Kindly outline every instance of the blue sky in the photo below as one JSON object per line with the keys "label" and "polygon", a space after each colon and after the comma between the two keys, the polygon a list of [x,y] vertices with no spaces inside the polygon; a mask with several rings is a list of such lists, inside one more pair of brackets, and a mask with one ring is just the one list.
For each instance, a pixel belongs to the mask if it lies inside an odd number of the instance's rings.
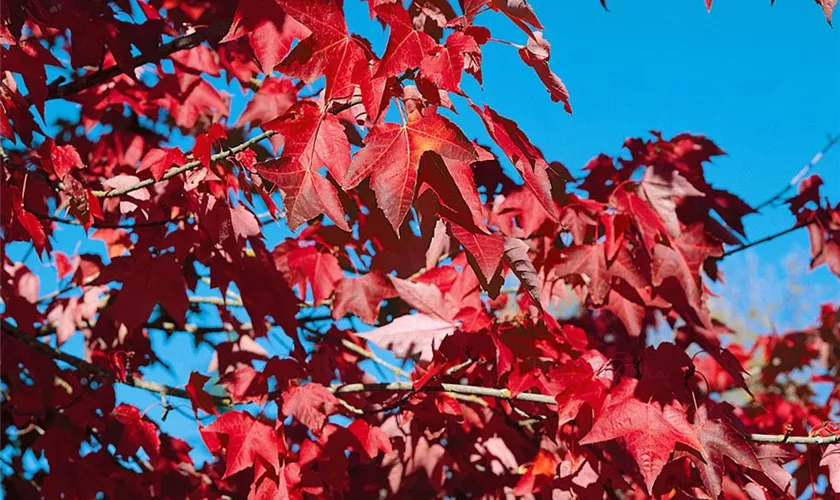
{"label": "blue sky", "polygon": [[[552,45],[551,65],[569,87],[575,115],[564,114],[562,105],[553,103],[532,71],[522,63],[514,48],[493,42],[484,47],[483,90],[467,76],[465,90],[477,101],[487,103],[502,114],[516,120],[549,160],[560,160],[575,173],[598,152],[618,155],[626,137],[645,136],[650,129],[661,130],[668,136],[684,131],[708,135],[729,154],[711,165],[706,173],[716,187],[731,190],[755,205],[783,187],[826,142],[826,135],[840,132],[840,33],[827,25],[820,9],[812,0],[781,0],[771,8],[767,0],[719,0],[708,14],[702,0],[612,0],[607,13],[596,0],[568,2],[537,0],[531,2],[545,27],[545,35]],[[813,311],[809,316],[787,306],[775,311],[771,320],[780,328],[811,323],[819,303],[840,298],[840,282],[825,269],[806,274],[807,234],[799,232],[729,258],[723,264],[728,286],[717,289],[738,314],[749,315],[749,308],[785,303],[783,289],[794,274],[810,295],[800,302]],[[147,372],[148,378],[175,385],[185,384],[190,371],[206,371],[211,352],[207,348],[188,358],[181,353],[190,351],[191,340],[182,334],[160,350],[163,358],[179,362],[174,374],[158,369]],[[367,6],[354,0],[346,0],[350,29],[368,37],[381,55],[386,38],[377,24],[368,20]],[[785,206],[746,219],[747,236],[755,239],[794,224]],[[840,146],[825,157],[815,170],[825,179],[825,194],[836,203],[840,198]],[[524,45],[525,35],[499,15],[483,14],[479,21],[487,23],[495,37]],[[193,421],[173,412],[162,426],[164,430],[186,438],[194,446],[201,445]],[[488,143],[483,127],[462,102],[455,102],[461,114],[455,119],[469,135]],[[71,254],[86,237],[80,229],[65,227],[58,231],[56,248]],[[26,263],[42,277],[42,295],[55,288],[55,270],[41,265],[33,254]],[[121,387],[118,394],[143,410],[158,398]],[[247,99],[235,84],[226,89],[235,95],[230,123],[235,122]],[[48,107],[48,120],[71,110],[56,102]],[[268,234],[271,247],[286,232],[272,227]],[[17,259],[26,251],[26,245],[10,245],[10,255]],[[67,348],[80,353],[81,340],[77,335]],[[87,241],[84,251],[102,251],[101,244]],[[158,419],[162,409],[152,407],[148,416]],[[175,143],[187,151],[191,144],[179,139]],[[798,251],[801,258],[792,260],[790,251]]]}

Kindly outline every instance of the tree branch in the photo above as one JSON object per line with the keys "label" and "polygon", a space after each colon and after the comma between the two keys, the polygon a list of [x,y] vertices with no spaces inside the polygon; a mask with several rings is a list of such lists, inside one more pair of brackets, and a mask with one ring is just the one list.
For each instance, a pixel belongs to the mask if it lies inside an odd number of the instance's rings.
{"label": "tree branch", "polygon": [[[161,181],[167,180],[203,165],[200,160],[194,160],[178,167],[167,170],[158,182],[153,178],[148,178],[130,186],[108,190],[96,190],[92,192],[94,196],[102,198],[109,198],[124,195],[151,185]],[[225,159],[247,149],[256,144],[264,139],[269,138],[277,133],[273,131],[266,131],[238,145],[218,153],[211,156],[211,161],[217,161]]]}
{"label": "tree branch", "polygon": [[[145,380],[129,378],[125,381],[117,380],[110,372],[99,366],[56,349],[19,330],[3,320],[2,330],[34,349],[56,360],[64,362],[80,370],[107,380],[113,383],[119,383],[151,392],[186,399],[190,398],[185,390]],[[520,393],[515,395],[507,388],[492,388],[462,384],[442,383],[427,385],[418,390],[424,392],[440,392],[472,398],[487,397],[505,400],[529,402],[548,405],[557,405],[555,397],[534,393]],[[331,386],[329,390],[335,395],[369,392],[409,392],[416,391],[413,382],[393,382],[391,383],[373,383],[369,384],[355,383]],[[753,442],[783,444],[822,445],[840,443],[840,435],[820,436],[800,436],[761,434],[749,434],[745,436]],[[224,406],[233,406],[233,401],[228,397],[211,395],[215,403]],[[281,391],[272,391],[269,395],[269,399],[275,399],[281,396]],[[354,414],[356,408],[352,406]]]}
{"label": "tree branch", "polygon": [[833,138],[829,135],[827,144],[798,172],[784,188],[774,195],[758,205],[754,208],[756,212],[771,204],[779,200],[787,193],[795,187],[819,162],[840,140],[840,133]]}
{"label": "tree branch", "polygon": [[[190,49],[206,41],[214,41],[220,38],[225,33],[230,23],[221,23],[217,25],[198,29],[193,33],[176,38],[160,46],[158,50],[152,53],[142,54],[132,59],[131,64],[133,69],[148,63],[154,62],[180,51]],[[78,78],[65,84],[58,84],[61,82],[55,82],[49,87],[47,100],[65,98],[97,85],[104,83],[125,72],[117,65],[115,65]]]}
{"label": "tree branch", "polygon": [[799,223],[790,228],[784,230],[767,236],[757,240],[738,246],[723,253],[717,260],[721,260],[727,257],[763,243],[768,242],[785,235],[812,224],[816,222],[818,219],[814,219],[803,223]]}
{"label": "tree branch", "polygon": [[[131,377],[123,381],[117,379],[112,373],[100,366],[89,362],[85,360],[61,351],[20,330],[6,321],[2,321],[2,331],[25,344],[29,347],[55,360],[60,361],[72,366],[76,369],[95,376],[113,383],[119,383],[151,392],[181,398],[188,399],[189,397],[186,391],[182,389]],[[214,400],[219,404],[227,406],[231,404],[231,398],[214,396]]]}
{"label": "tree branch", "polygon": [[840,443],[840,434],[836,435],[822,436],[793,436],[785,435],[755,434],[749,434],[747,437],[752,441],[762,443],[789,444],[818,445],[823,445]]}

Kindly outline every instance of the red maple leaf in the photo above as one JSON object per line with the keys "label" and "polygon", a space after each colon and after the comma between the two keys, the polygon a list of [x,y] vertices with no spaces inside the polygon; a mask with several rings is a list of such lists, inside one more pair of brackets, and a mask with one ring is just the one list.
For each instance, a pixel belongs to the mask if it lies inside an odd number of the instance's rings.
{"label": "red maple leaf", "polygon": [[254,167],[262,177],[274,183],[283,191],[288,223],[293,230],[297,229],[300,225],[322,213],[327,215],[342,229],[349,230],[336,187],[317,171],[325,166],[334,179],[343,179],[350,164],[350,146],[342,126],[335,116],[321,111],[315,103],[303,101],[292,106],[284,115],[264,124],[263,129],[276,131],[285,138],[284,152],[279,159],[258,164]]}
{"label": "red maple leaf", "polygon": [[252,466],[259,459],[263,460],[277,471],[281,471],[280,456],[286,454],[286,446],[281,433],[247,413],[242,411],[233,411],[217,418],[212,424],[200,428],[201,436],[211,452],[217,453],[224,449],[225,468],[223,478],[229,477]]}
{"label": "red maple leaf", "polygon": [[705,453],[703,446],[686,420],[684,411],[669,406],[663,407],[655,403],[643,402],[633,396],[637,383],[636,379],[625,379],[620,385],[612,389],[591,430],[581,439],[580,444],[592,444],[620,438],[637,463],[646,485],[648,492],[652,491],[654,483],[673,452],[676,444],[681,443],[690,447],[701,453]]}
{"label": "red maple leaf", "polygon": [[477,152],[461,130],[441,115],[434,113],[413,120],[403,126],[393,123],[385,123],[373,129],[366,138],[364,148],[354,156],[342,183],[344,190],[354,188],[370,174],[372,188],[376,194],[377,203],[397,233],[414,199],[420,159],[426,151],[432,151],[444,158],[459,161],[471,161],[477,159]]}

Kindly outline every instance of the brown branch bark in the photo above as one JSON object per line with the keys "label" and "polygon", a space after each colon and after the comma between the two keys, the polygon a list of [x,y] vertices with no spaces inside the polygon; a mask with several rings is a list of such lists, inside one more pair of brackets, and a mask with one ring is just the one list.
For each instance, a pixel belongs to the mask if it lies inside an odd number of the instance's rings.
{"label": "brown branch bark", "polygon": [[[155,393],[182,398],[189,398],[185,390],[149,381],[134,379],[123,381],[116,380],[113,375],[101,367],[58,350],[21,331],[4,320],[2,330],[32,348],[52,358],[66,363],[76,368],[114,383],[120,383]],[[492,388],[462,384],[440,383],[428,385],[419,390],[427,392],[442,392],[450,394],[475,398],[487,397],[505,400],[531,402],[548,405],[556,405],[555,399],[548,395],[532,393],[520,393],[515,395],[505,388]],[[336,395],[369,392],[410,392],[415,390],[413,382],[369,383],[368,384],[356,383],[330,386],[330,391]],[[840,443],[840,435],[820,436],[800,436],[761,434],[747,434],[747,438],[754,442],[784,444],[822,445]],[[230,406],[234,403],[228,397],[213,396],[215,403],[225,406]],[[280,392],[274,391],[268,395],[270,400],[280,396]]]}
{"label": "brown branch bark", "polygon": [[[227,29],[230,23],[222,23],[213,26],[201,28],[190,34],[180,37],[160,46],[158,50],[152,53],[142,54],[132,59],[132,69],[148,63],[155,62],[179,51],[190,49],[206,41],[218,41]],[[123,73],[123,69],[115,65],[95,72],[63,84],[54,84],[49,87],[47,100],[65,98],[97,85],[104,83]]]}
{"label": "brown branch bark", "polygon": [[[113,374],[102,367],[77,357],[61,351],[20,330],[6,321],[2,321],[2,331],[33,349],[55,360],[64,362],[83,372],[113,383],[119,383],[155,393],[188,399],[188,395],[185,390],[167,385],[131,377],[123,381],[117,379]],[[228,406],[232,403],[229,397],[214,397],[217,403]]]}
{"label": "brown branch bark", "polygon": [[816,218],[804,223],[799,223],[790,228],[784,230],[764,237],[760,239],[738,246],[723,253],[717,260],[721,260],[727,257],[758,245],[768,242],[785,235],[812,224],[816,222]]}

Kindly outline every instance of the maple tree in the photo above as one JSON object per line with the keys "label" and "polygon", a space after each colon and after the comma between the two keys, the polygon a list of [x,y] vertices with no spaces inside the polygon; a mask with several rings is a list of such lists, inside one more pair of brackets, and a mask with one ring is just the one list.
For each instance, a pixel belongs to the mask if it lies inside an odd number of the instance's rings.
{"label": "maple tree", "polygon": [[[727,256],[799,228],[810,235],[811,268],[824,265],[840,278],[840,207],[821,196],[819,176],[801,176],[796,194],[784,190],[766,203],[786,201],[797,223],[788,230],[745,244],[743,218],[761,209],[706,181],[705,165],[724,151],[702,135],[628,139],[623,157],[597,156],[576,180],[558,161],[550,161],[515,122],[461,89],[465,77],[482,82],[482,46],[499,42],[511,45],[552,99],[572,113],[570,92],[550,66],[550,47],[536,12],[524,0],[368,0],[370,17],[389,30],[382,54],[347,25],[341,0],[52,2],[0,1],[2,180],[2,443],[12,471],[2,483],[10,497],[267,498],[364,497],[741,498],[795,498],[822,481],[823,495],[840,494],[840,308],[826,303],[815,327],[761,336],[748,348],[729,340],[730,329],[710,312],[708,282],[723,280],[717,263]],[[162,362],[151,337],[185,333],[215,352],[211,367],[173,388],[143,375]],[[120,385],[160,395],[161,420],[183,407],[213,460],[196,464],[187,441],[160,430],[159,420],[116,396]],[[41,296],[39,276],[5,251],[11,242],[24,242],[56,269],[60,288]],[[69,255],[52,249],[61,225],[78,225],[108,252]],[[230,101],[210,77],[236,81],[251,97],[239,119],[229,120]],[[497,41],[481,19],[499,15],[522,30],[522,40]],[[461,130],[455,104],[485,125],[487,137],[473,140]],[[50,100],[62,100],[79,111],[75,120],[57,119],[44,111]],[[555,305],[571,294],[581,303],[575,316],[559,320]],[[289,338],[288,354],[269,353],[257,339]],[[672,340],[651,346],[647,332],[656,325],[673,332]],[[275,220],[295,232],[280,242],[265,235]],[[62,348],[74,336],[83,337],[82,357]],[[177,132],[193,142],[189,152],[168,140]],[[811,383],[833,384],[827,399],[817,397]],[[50,468],[24,466],[26,452],[39,457]],[[817,0],[830,23],[835,0]],[[385,350],[407,364],[383,360]],[[732,403],[732,391],[749,396]]]}

